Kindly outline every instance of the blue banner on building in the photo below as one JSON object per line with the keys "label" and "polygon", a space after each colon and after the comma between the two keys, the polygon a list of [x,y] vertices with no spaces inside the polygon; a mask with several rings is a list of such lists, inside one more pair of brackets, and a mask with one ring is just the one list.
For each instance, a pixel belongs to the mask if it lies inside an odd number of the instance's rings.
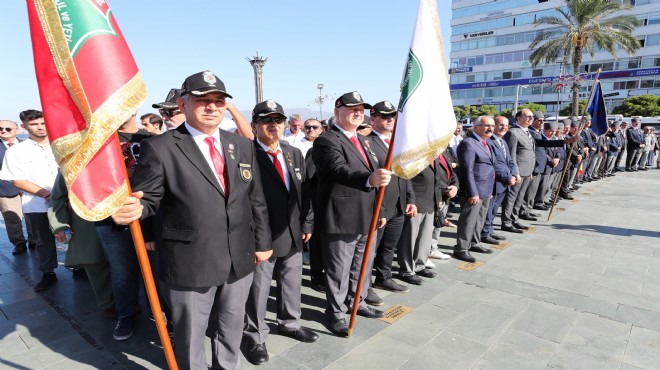
{"label": "blue banner on building", "polygon": [[[450,90],[456,90],[478,88],[482,88],[508,86],[523,85],[544,84],[561,82],[557,76],[553,76],[550,77],[502,80],[486,82],[465,83],[457,84],[450,84]],[[648,68],[644,69],[626,70],[601,72],[600,77],[601,80],[606,79],[649,76],[660,75],[660,68]],[[596,73],[580,74],[580,78],[586,80],[591,80],[595,79]],[[572,74],[564,77],[563,83],[570,83],[573,78]]]}

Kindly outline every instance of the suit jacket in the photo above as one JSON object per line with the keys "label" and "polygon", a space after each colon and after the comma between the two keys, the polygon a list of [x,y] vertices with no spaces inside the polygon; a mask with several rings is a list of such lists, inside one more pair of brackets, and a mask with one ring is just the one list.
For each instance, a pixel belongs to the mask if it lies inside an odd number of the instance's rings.
{"label": "suit jacket", "polygon": [[508,184],[511,177],[518,175],[518,169],[515,163],[511,157],[509,149],[506,143],[502,146],[500,146],[495,136],[491,136],[491,138],[487,141],[494,159],[495,180],[494,195],[500,194],[506,191],[509,186]]}
{"label": "suit jacket", "polygon": [[504,137],[504,139],[507,143],[509,147],[512,159],[516,164],[522,177],[531,175],[534,171],[536,163],[535,145],[534,141],[530,139],[526,132],[520,126],[512,126]]}
{"label": "suit jacket", "polygon": [[223,192],[216,176],[184,124],[173,130],[141,142],[141,156],[131,180],[134,190],[145,192],[141,202],[144,207],[142,218],[152,216],[160,209],[163,219],[161,235],[162,243],[159,251],[161,280],[171,285],[186,287],[200,287],[219,286],[226,282],[232,269],[240,279],[255,269],[255,251],[270,251],[271,239],[266,202],[264,198],[260,173],[252,142],[235,134],[221,130],[220,139],[225,158],[229,188],[228,196]]}
{"label": "suit jacket", "polygon": [[610,131],[605,135],[608,151],[608,155],[617,155],[620,150],[623,146],[623,141],[622,136],[619,131],[614,132]]}
{"label": "suit jacket", "polygon": [[[535,166],[533,172],[535,174],[540,174],[544,172],[547,162],[547,157],[546,153],[545,148],[540,145],[535,145]],[[535,144],[542,140],[542,133],[530,126],[529,131],[535,141]]]}
{"label": "suit jacket", "polygon": [[443,197],[440,185],[440,174],[446,172],[442,168],[437,157],[434,162],[433,166],[429,165],[417,175],[411,179],[412,186],[415,196],[417,209],[418,213],[432,213],[439,207],[439,203],[443,201]]}
{"label": "suit jacket", "polygon": [[[20,190],[14,186],[11,181],[4,180],[0,180],[0,197],[14,197],[20,194]],[[1,170],[4,159],[5,154],[8,149],[4,143],[0,142],[0,168]]]}
{"label": "suit jacket", "polygon": [[[396,176],[393,176],[385,191],[383,199],[383,207],[386,213],[380,217],[390,218],[396,215],[397,211],[404,213],[407,204],[415,204],[415,195],[410,181]],[[372,132],[368,135],[369,141],[366,141],[377,157],[380,167],[384,167],[388,151],[386,144],[376,133]]]}
{"label": "suit jacket", "polygon": [[437,161],[439,165],[438,178],[438,183],[442,197],[442,201],[445,202],[449,199],[448,194],[448,186],[455,186],[459,188],[458,178],[457,174],[451,166],[451,161],[447,158],[453,156],[453,150],[447,146],[447,149],[441,154],[447,163],[447,165],[449,172],[441,165],[439,156]]}
{"label": "suit jacket", "polygon": [[272,240],[273,257],[283,257],[289,254],[293,247],[300,252],[303,246],[302,233],[312,233],[313,225],[313,214],[309,206],[306,213],[303,213],[303,204],[302,199],[303,187],[307,186],[306,181],[306,174],[305,161],[301,151],[284,141],[279,142],[287,166],[290,185],[288,191],[270,157],[255,138],[254,145],[268,211],[268,217]]}
{"label": "suit jacket", "polygon": [[369,187],[367,181],[373,170],[380,168],[376,156],[365,144],[366,139],[361,135],[356,135],[366,155],[368,164],[363,158],[359,151],[339,128],[334,126],[314,141],[312,153],[318,179],[316,196],[314,200],[317,205],[318,211],[315,215],[315,221],[320,224],[321,230],[327,233],[350,234],[367,234],[369,229],[376,198],[376,188]]}
{"label": "suit jacket", "polygon": [[466,198],[477,196],[481,199],[486,199],[490,198],[493,192],[495,180],[494,158],[489,148],[484,147],[480,139],[477,139],[476,134],[470,134],[458,145],[457,154],[461,170],[459,173],[460,195]]}

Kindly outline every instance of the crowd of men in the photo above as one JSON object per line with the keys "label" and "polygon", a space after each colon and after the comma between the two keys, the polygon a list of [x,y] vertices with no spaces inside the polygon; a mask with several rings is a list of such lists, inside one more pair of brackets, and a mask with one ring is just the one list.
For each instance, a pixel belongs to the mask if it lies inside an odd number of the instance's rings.
{"label": "crowd of men", "polygon": [[[432,259],[450,259],[439,240],[442,228],[456,228],[456,244],[451,246],[453,258],[475,263],[474,253],[493,253],[487,244],[498,245],[506,236],[495,232],[495,219],[500,212],[501,232],[522,233],[529,229],[522,221],[535,221],[558,199],[571,199],[579,184],[613,176],[625,151],[627,171],[646,170],[658,143],[651,129],[640,130],[637,119],[625,131],[621,122],[612,122],[608,134],[598,137],[590,128],[590,118],[546,122],[542,113],[521,109],[511,124],[506,117],[479,116],[467,133],[459,122],[447,148],[414,178],[406,181],[384,168],[398,109],[388,100],[369,105],[357,91],[344,94],[335,101],[334,116],[328,122],[291,115],[288,122],[282,106],[272,99],[255,105],[249,123],[227,98],[232,98],[222,81],[209,70],[186,77],[181,89],[172,89],[164,102],[153,104],[160,114],[141,115],[139,128],[134,114],[117,130],[134,192],[111,218],[94,223],[79,218],[68,205],[67,187],[50,150],[43,114],[32,109],[20,113],[20,121],[30,137],[18,143],[16,122],[0,120],[1,156],[0,206],[16,257],[34,247],[43,276],[34,290],[42,292],[57,284],[55,242],[70,239],[65,265],[84,269],[104,316],[118,319],[112,335],[117,341],[131,338],[139,311],[139,268],[127,223],[140,220],[168,327],[172,334],[177,362],[181,368],[206,369],[205,336],[212,340],[212,368],[240,368],[240,347],[245,345],[247,359],[254,364],[267,363],[269,327],[265,321],[272,280],[276,282],[275,296],[278,333],[303,342],[316,342],[318,334],[300,325],[303,265],[309,264],[312,288],[326,293],[325,314],[328,329],[338,336],[348,336],[347,312],[357,303],[357,314],[369,318],[381,318],[384,312],[376,308],[384,304],[375,289],[404,293],[436,276]],[[386,186],[362,292],[356,292],[378,190]],[[456,226],[447,216],[451,205],[461,205]],[[21,222],[24,214],[28,236],[24,236]]]}

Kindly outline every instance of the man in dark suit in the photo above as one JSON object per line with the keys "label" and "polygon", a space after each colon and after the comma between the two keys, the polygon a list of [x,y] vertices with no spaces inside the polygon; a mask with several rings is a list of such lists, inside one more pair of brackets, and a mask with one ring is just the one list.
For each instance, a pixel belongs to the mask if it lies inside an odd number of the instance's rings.
{"label": "man in dark suit", "polygon": [[484,225],[481,231],[481,241],[490,244],[497,245],[505,238],[494,233],[493,222],[497,212],[510,186],[515,185],[519,178],[518,169],[510,154],[508,146],[503,139],[508,131],[509,126],[509,122],[507,118],[503,116],[499,116],[494,118],[495,124],[493,134],[487,142],[494,159],[495,179],[495,184],[492,198],[489,203]]}
{"label": "man in dark suit", "polygon": [[542,141],[542,135],[543,125],[545,121],[544,114],[540,111],[536,111],[534,114],[534,120],[529,128],[529,132],[534,139],[535,143],[535,165],[532,174],[532,180],[524,196],[522,207],[519,213],[519,218],[525,220],[532,221],[536,221],[540,214],[533,212],[534,199],[540,184],[541,178],[541,174],[545,171],[546,157],[545,148],[538,143]]}
{"label": "man in dark suit", "polygon": [[163,212],[162,241],[160,249],[160,275],[170,301],[175,335],[176,358],[180,369],[207,369],[204,347],[205,331],[210,335],[212,346],[212,368],[240,368],[240,347],[247,296],[251,285],[255,265],[267,260],[272,254],[267,208],[253,144],[249,140],[218,129],[226,109],[226,98],[231,98],[221,80],[210,71],[204,71],[187,77],[182,86],[182,97],[177,100],[178,107],[186,115],[186,122],[175,129],[141,142],[141,157],[131,181],[135,192],[113,216],[116,223],[123,224],[154,215],[159,209]]}
{"label": "man in dark suit", "polygon": [[312,212],[302,213],[302,194],[306,179],[304,158],[300,150],[282,140],[286,118],[282,106],[273,100],[267,100],[256,105],[252,112],[252,128],[256,135],[254,142],[266,202],[271,233],[273,254],[271,258],[257,265],[246,306],[246,325],[244,331],[244,338],[248,343],[246,357],[252,364],[266,363],[269,359],[266,344],[267,336],[270,330],[265,320],[271,283],[274,277],[277,284],[276,304],[279,333],[303,342],[315,342],[319,336],[310,330],[301,326],[299,322],[301,314],[302,251],[303,243],[310,239],[313,226]]}
{"label": "man in dark suit", "polygon": [[[537,158],[541,157],[545,163],[544,171],[539,174],[540,180],[538,189],[534,199],[534,209],[547,210],[551,207],[546,206],[546,201],[548,197],[548,193],[551,182],[553,171],[559,163],[559,156],[557,148],[548,147],[544,149],[544,155],[537,154]],[[544,141],[552,140],[554,136],[558,126],[556,121],[551,122],[544,122],[543,132],[540,138]]]}
{"label": "man in dark suit", "polygon": [[[417,213],[414,195],[410,181],[394,176],[386,188],[383,200],[385,214],[380,216],[387,219],[385,227],[378,229],[377,250],[374,264],[376,275],[373,287],[394,292],[404,293],[410,291],[407,286],[396,283],[392,278],[392,264],[397,245],[401,236],[405,215],[410,216]],[[370,120],[372,125],[372,132],[368,135],[370,148],[374,151],[382,167],[385,163],[390,144],[391,136],[396,118],[396,108],[388,101],[383,101],[374,105],[371,110]]]}
{"label": "man in dark suit", "polygon": [[642,151],[645,146],[644,136],[640,127],[640,120],[634,117],[631,121],[631,126],[626,130],[627,144],[626,167],[625,171],[638,171],[638,164]]}
{"label": "man in dark suit", "polygon": [[[327,132],[315,140],[313,148],[313,160],[317,168],[318,188],[316,196],[318,211],[315,215],[315,222],[320,223],[322,234],[323,257],[326,274],[326,292],[327,304],[325,314],[332,332],[341,336],[348,336],[348,326],[345,320],[345,313],[353,306],[361,267],[374,208],[377,187],[388,185],[392,172],[379,168],[378,160],[366,144],[364,137],[356,133],[357,128],[363,123],[365,108],[370,109],[371,105],[365,103],[358,92],[342,94],[335,102],[335,123]],[[358,312],[362,316],[376,318],[383,316],[383,312],[367,306],[363,299],[367,294],[369,284],[363,284]],[[383,226],[384,221],[382,217],[379,226]]]}
{"label": "man in dark suit", "polygon": [[483,253],[492,253],[491,249],[480,246],[481,230],[482,230],[493,191],[495,180],[494,158],[487,141],[492,135],[495,126],[493,118],[488,116],[479,116],[475,122],[472,134],[467,136],[458,146],[457,154],[461,170],[459,174],[459,193],[461,208],[457,231],[457,243],[454,249],[454,258],[467,262],[476,262],[476,259],[468,251]]}
{"label": "man in dark suit", "polygon": [[[12,255],[19,255],[26,252],[28,247],[33,248],[36,244],[36,239],[33,234],[27,217],[25,218],[28,235],[27,241],[23,232],[23,226],[22,195],[20,190],[13,185],[11,181],[0,180],[0,210],[2,213],[8,238],[14,247],[12,251]],[[18,123],[7,120],[0,120],[0,170],[6,151],[12,146],[20,142],[16,137],[18,130]]]}

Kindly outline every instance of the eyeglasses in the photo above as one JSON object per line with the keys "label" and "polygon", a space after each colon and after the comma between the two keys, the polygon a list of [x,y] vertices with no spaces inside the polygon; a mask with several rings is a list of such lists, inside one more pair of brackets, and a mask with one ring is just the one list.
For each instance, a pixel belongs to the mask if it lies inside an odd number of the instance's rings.
{"label": "eyeglasses", "polygon": [[4,127],[0,127],[0,133],[1,131],[5,131],[9,132],[13,131],[13,128]]}
{"label": "eyeglasses", "polygon": [[320,128],[320,126],[305,126],[304,129],[307,130],[316,130]]}
{"label": "eyeglasses", "polygon": [[161,116],[173,117],[174,116],[181,113],[181,111],[180,110],[172,109],[159,109],[159,112]]}
{"label": "eyeglasses", "polygon": [[286,118],[278,117],[265,117],[259,119],[259,123],[265,124],[269,124],[274,122],[278,124],[281,124],[285,122],[286,120]]}
{"label": "eyeglasses", "polygon": [[533,119],[535,117],[532,115],[527,115],[529,116],[525,116],[525,118],[529,119]]}
{"label": "eyeglasses", "polygon": [[381,114],[380,116],[382,120],[394,119],[396,115],[394,114],[387,114],[385,115]]}

